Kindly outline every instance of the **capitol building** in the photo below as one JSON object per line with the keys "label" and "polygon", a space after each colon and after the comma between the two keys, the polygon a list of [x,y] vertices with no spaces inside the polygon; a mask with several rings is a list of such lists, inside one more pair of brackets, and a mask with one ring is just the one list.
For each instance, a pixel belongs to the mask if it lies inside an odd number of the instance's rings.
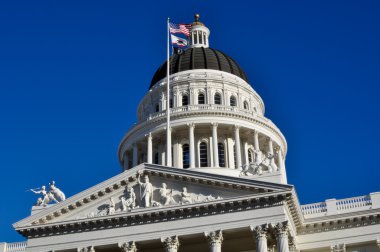
{"label": "capitol building", "polygon": [[[344,199],[327,199],[323,202],[300,205],[295,187],[287,183],[286,158],[288,147],[285,137],[280,130],[265,114],[264,102],[252,86],[247,75],[235,60],[223,52],[209,46],[210,29],[196,17],[191,27],[190,47],[182,52],[175,52],[170,59],[170,92],[167,96],[167,61],[159,66],[137,109],[137,122],[129,129],[121,140],[118,149],[121,173],[66,199],[61,190],[52,182],[49,187],[35,192],[42,195],[34,207],[30,216],[17,222],[12,227],[25,238],[27,242],[11,243],[0,243],[0,252],[137,252],[177,252],[276,252],[304,251],[339,252],[371,252],[380,251],[380,192]],[[170,113],[170,128],[167,123],[168,109]]]}

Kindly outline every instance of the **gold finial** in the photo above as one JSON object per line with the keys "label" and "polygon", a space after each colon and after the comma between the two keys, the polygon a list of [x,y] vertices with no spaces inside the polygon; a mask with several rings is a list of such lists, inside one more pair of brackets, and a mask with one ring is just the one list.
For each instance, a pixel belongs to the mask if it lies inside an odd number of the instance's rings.
{"label": "gold finial", "polygon": [[199,19],[200,15],[199,14],[195,14],[194,16],[195,20],[195,22],[199,22]]}

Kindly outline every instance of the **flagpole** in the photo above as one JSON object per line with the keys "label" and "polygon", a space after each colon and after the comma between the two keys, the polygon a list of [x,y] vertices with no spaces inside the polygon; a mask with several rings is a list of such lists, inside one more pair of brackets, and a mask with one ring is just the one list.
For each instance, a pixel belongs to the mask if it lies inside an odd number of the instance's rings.
{"label": "flagpole", "polygon": [[167,103],[166,107],[167,115],[167,129],[166,154],[166,165],[170,167],[172,166],[171,139],[170,117],[170,87],[169,89],[170,83],[170,28],[169,23],[170,19],[168,16],[167,21]]}

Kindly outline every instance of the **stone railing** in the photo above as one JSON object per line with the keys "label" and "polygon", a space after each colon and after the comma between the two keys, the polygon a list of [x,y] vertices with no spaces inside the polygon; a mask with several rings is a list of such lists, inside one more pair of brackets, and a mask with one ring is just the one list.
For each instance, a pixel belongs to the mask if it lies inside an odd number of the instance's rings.
{"label": "stone railing", "polygon": [[26,251],[27,244],[26,240],[25,242],[6,243],[0,243],[0,252],[21,252]]}
{"label": "stone railing", "polygon": [[[237,107],[232,106],[228,106],[211,104],[202,104],[200,105],[190,105],[171,108],[170,113],[173,115],[180,113],[196,111],[212,111],[229,112],[238,113],[247,116],[257,116],[257,113],[251,110],[242,109]],[[161,117],[166,116],[166,110],[162,111],[151,114],[149,116],[145,117],[145,120],[148,121]],[[267,120],[269,119],[264,118]]]}
{"label": "stone railing", "polygon": [[349,198],[337,200],[335,199],[329,199],[324,202],[315,203],[303,205],[301,205],[301,209],[305,219],[325,216],[346,213],[373,209],[380,208],[380,191],[375,193],[371,193],[368,195]]}

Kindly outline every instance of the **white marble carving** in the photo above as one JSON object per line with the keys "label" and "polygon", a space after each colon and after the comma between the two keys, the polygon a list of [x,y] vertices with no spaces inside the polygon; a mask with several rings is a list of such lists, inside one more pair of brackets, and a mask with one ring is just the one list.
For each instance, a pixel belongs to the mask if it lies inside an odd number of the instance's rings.
{"label": "white marble carving", "polygon": [[115,212],[115,203],[112,197],[110,199],[109,207],[108,205],[108,210],[107,214],[114,214]]}
{"label": "white marble carving", "polygon": [[138,183],[140,186],[140,198],[142,207],[148,207],[152,206],[153,196],[153,187],[152,183],[149,182],[149,178],[148,175],[145,175],[142,183],[140,179],[140,174],[138,174]]}
{"label": "white marble carving", "polygon": [[165,206],[171,204],[176,203],[173,197],[173,191],[172,189],[168,189],[166,183],[162,183],[160,190],[159,188],[160,199],[160,203]]}
{"label": "white marble carving", "polygon": [[121,200],[122,206],[122,211],[129,211],[135,208],[136,206],[136,195],[135,195],[133,187],[128,187],[127,190],[127,198],[123,196],[122,196]]}
{"label": "white marble carving", "polygon": [[49,184],[49,192],[53,194],[54,198],[59,202],[64,201],[66,199],[65,195],[60,189],[55,186],[55,181],[51,181]]}

